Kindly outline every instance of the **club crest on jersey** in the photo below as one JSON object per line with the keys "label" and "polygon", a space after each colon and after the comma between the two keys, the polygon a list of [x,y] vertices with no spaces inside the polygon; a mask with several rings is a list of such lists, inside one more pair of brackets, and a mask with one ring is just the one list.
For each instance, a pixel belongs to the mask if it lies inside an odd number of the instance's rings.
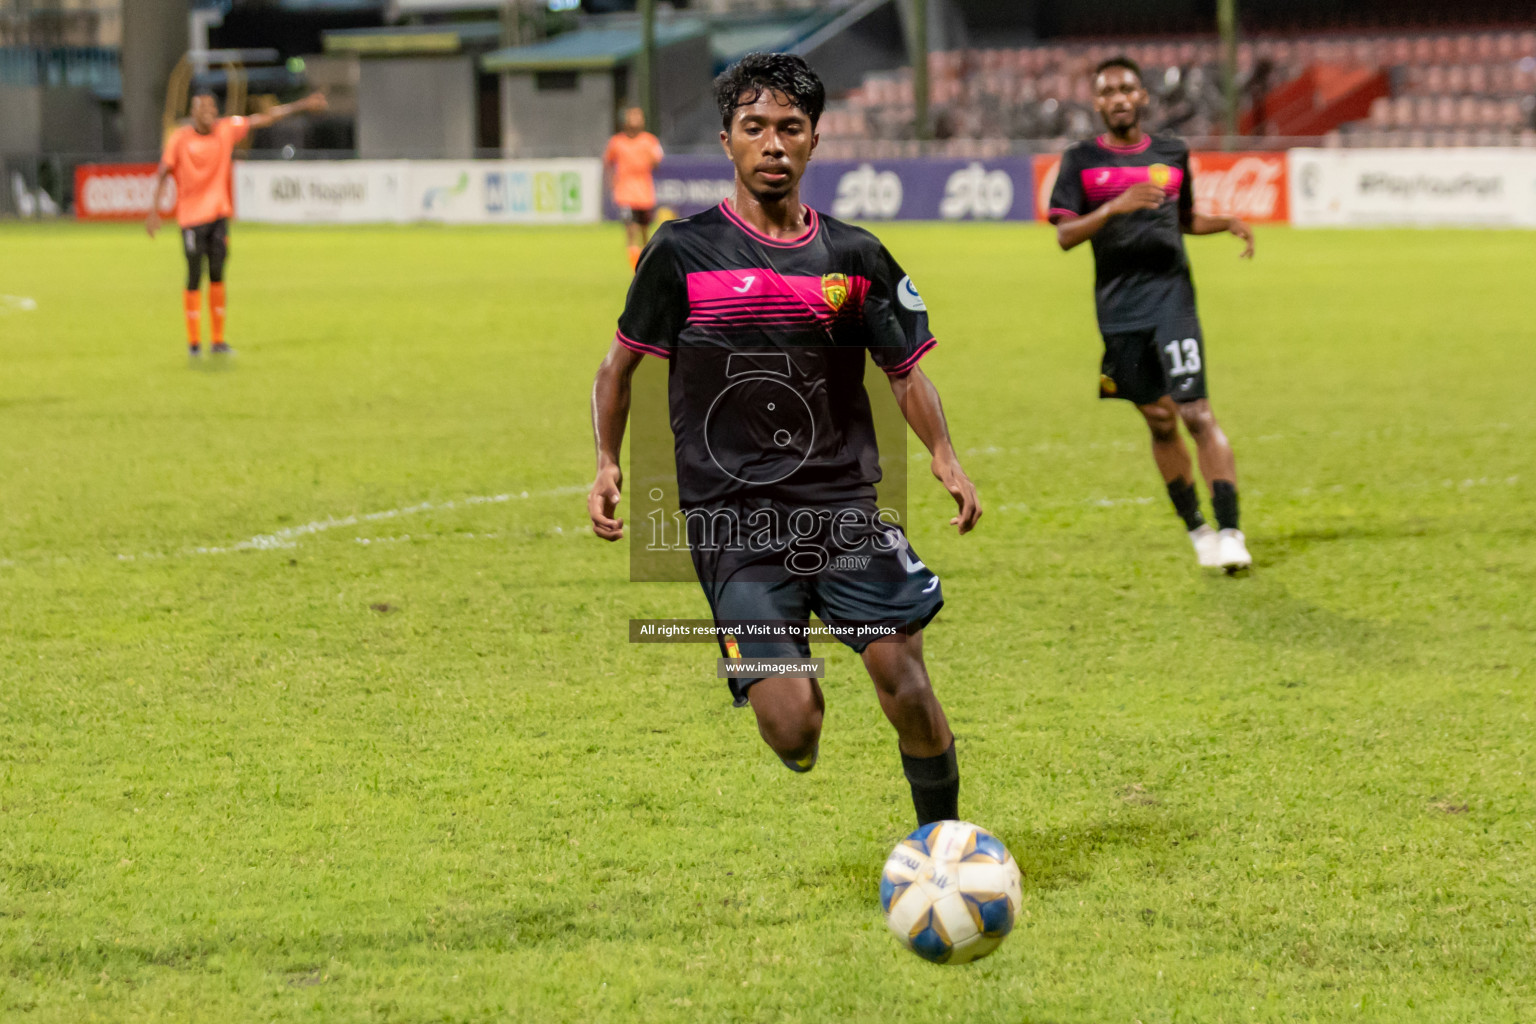
{"label": "club crest on jersey", "polygon": [[1156,163],[1148,166],[1148,180],[1159,187],[1166,187],[1171,178],[1171,170],[1166,164]]}
{"label": "club crest on jersey", "polygon": [[850,289],[848,275],[840,273],[830,273],[822,276],[821,283],[823,297],[827,304],[833,311],[838,311],[848,299]]}

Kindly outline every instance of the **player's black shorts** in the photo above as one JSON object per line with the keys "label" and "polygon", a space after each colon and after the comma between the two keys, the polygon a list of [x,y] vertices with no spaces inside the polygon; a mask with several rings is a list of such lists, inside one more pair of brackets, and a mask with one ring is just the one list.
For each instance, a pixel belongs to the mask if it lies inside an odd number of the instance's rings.
{"label": "player's black shorts", "polygon": [[634,207],[620,206],[618,208],[620,219],[627,224],[631,223],[646,228],[652,224],[655,214],[655,207]]}
{"label": "player's black shorts", "polygon": [[[754,638],[749,625],[786,623],[804,630],[812,614],[837,631],[840,642],[861,653],[871,642],[893,633],[910,634],[925,627],[944,605],[940,579],[918,559],[901,528],[877,520],[872,503],[841,520],[835,518],[840,509],[828,509],[816,529],[800,528],[792,559],[783,551],[756,551],[693,543],[693,560],[719,632],[722,656],[749,658],[809,657],[810,645],[802,638]],[[746,706],[748,689],[761,677],[728,679],[735,705]],[[726,640],[727,633],[735,642],[735,651]]]}
{"label": "player's black shorts", "polygon": [[183,244],[188,266],[187,290],[194,291],[200,287],[203,258],[207,258],[210,282],[218,283],[222,282],[225,261],[228,253],[228,218],[220,218],[204,224],[182,226],[181,231]]}
{"label": "player's black shorts", "polygon": [[1167,321],[1159,328],[1103,334],[1105,350],[1101,368],[1100,397],[1124,399],[1139,405],[1153,404],[1166,395],[1181,403],[1207,398],[1203,337],[1198,318],[1191,316]]}

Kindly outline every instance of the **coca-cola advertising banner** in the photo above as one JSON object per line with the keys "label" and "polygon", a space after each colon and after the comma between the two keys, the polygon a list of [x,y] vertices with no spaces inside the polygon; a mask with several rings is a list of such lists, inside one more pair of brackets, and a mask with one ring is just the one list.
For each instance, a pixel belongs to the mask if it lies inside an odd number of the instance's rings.
{"label": "coca-cola advertising banner", "polygon": [[[143,219],[150,213],[151,195],[157,165],[153,163],[129,164],[82,164],[75,168],[75,209],[77,219],[84,221],[114,221]],[[176,205],[175,179],[168,179],[162,194],[160,212],[167,218],[174,213]]]}
{"label": "coca-cola advertising banner", "polygon": [[[1034,217],[1032,168],[1027,156],[987,160],[947,159],[912,159],[857,161],[812,161],[801,184],[804,203],[840,219],[873,221],[892,220],[961,221],[965,220],[1026,221]],[[658,207],[678,216],[691,216],[720,203],[733,189],[733,166],[723,158],[668,157],[655,174]]]}
{"label": "coca-cola advertising banner", "polygon": [[[1287,155],[1283,153],[1240,153],[1198,152],[1191,154],[1191,168],[1195,192],[1195,207],[1198,213],[1216,216],[1236,216],[1249,222],[1284,222],[1289,220]],[[1046,220],[1050,193],[1054,187],[1061,157],[1052,155],[1034,157],[1037,217]]]}

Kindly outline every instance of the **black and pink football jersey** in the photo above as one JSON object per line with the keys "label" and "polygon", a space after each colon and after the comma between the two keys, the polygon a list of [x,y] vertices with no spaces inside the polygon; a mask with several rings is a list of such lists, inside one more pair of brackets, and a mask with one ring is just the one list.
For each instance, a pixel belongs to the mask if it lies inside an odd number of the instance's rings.
{"label": "black and pink football jersey", "polygon": [[1193,213],[1193,185],[1187,144],[1175,137],[1147,135],[1133,147],[1118,147],[1106,136],[1079,142],[1064,151],[1050,201],[1049,218],[1054,222],[1088,214],[1136,184],[1149,181],[1162,187],[1168,199],[1162,206],[1110,218],[1091,240],[1096,268],[1096,306],[1101,332],[1112,333],[1150,328],[1195,315],[1195,296],[1181,230]]}
{"label": "black and pink football jersey", "polygon": [[815,506],[872,499],[881,476],[876,434],[864,378],[867,357],[892,376],[907,374],[934,345],[923,301],[909,278],[873,234],[808,209],[805,234],[793,240],[775,240],[752,229],[726,203],[693,217],[671,221],[660,228],[643,253],[618,325],[618,341],[629,349],[669,359],[669,404],[682,506],[695,507],[744,498]]}

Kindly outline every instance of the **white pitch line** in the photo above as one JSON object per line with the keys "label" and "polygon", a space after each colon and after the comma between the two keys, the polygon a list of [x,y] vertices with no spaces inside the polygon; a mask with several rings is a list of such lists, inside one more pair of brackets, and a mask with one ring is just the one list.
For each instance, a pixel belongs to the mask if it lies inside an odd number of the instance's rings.
{"label": "white pitch line", "polygon": [[[340,527],[404,517],[427,511],[449,511],[457,508],[586,493],[588,485],[573,485],[536,492],[525,491],[495,495],[473,496],[437,503],[430,501],[369,513],[327,518],[254,536],[229,546],[202,546],[183,550],[180,555],[218,555],[250,550],[282,550],[296,547],[298,538],[319,534]],[[1015,503],[993,506],[993,512],[1012,513],[1085,506],[1104,508],[1156,502],[1156,497],[1137,496],[1122,498],[1080,499],[1039,504]],[[1437,483],[1439,487],[1464,489],[1488,486],[1514,486],[1520,482],[1519,474],[1505,477],[1485,477],[1459,480],[1445,479]],[[118,561],[148,560],[169,557],[161,552],[145,552],[138,555],[118,554]],[[1437,486],[1434,481],[1417,481],[1389,488],[1393,490],[1421,490]],[[1305,497],[1316,493],[1314,487],[1304,487],[1292,493]],[[1323,490],[1335,493],[1344,491],[1343,485],[1334,485]],[[0,567],[15,566],[15,561],[0,559]],[[353,538],[360,543],[368,543],[364,538]],[[1252,491],[1249,496],[1256,497],[1262,492]]]}
{"label": "white pitch line", "polygon": [[[588,487],[583,485],[561,487],[543,491],[472,496],[438,503],[428,501],[374,512],[340,517],[332,516],[254,536],[228,546],[201,546],[184,550],[183,555],[218,555],[250,550],[277,550],[295,548],[299,538],[319,534],[336,528],[393,519],[429,511],[447,511],[459,508],[584,493]],[[120,562],[166,557],[156,552],[148,552],[138,555],[117,555]]]}

